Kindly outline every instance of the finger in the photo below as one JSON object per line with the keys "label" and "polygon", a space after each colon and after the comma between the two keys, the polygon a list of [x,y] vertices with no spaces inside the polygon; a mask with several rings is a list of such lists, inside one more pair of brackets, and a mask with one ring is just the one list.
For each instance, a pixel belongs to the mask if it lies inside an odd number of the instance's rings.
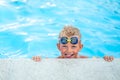
{"label": "finger", "polygon": [[35,60],[35,57],[32,57],[32,60]]}
{"label": "finger", "polygon": [[107,56],[106,59],[106,61],[110,62],[109,61],[109,56]]}
{"label": "finger", "polygon": [[37,56],[36,55],[35,60],[37,60]]}
{"label": "finger", "polygon": [[106,62],[108,60],[108,56],[105,56],[104,59]]}
{"label": "finger", "polygon": [[113,56],[110,56],[110,60],[113,61]]}
{"label": "finger", "polygon": [[39,62],[41,60],[40,56],[36,56],[35,61]]}
{"label": "finger", "polygon": [[109,62],[112,62],[113,60],[113,56],[109,56]]}
{"label": "finger", "polygon": [[106,60],[107,62],[111,62],[109,55],[108,57],[107,55]]}
{"label": "finger", "polygon": [[38,55],[36,60],[39,61],[40,61],[40,57]]}
{"label": "finger", "polygon": [[114,60],[114,57],[112,55],[112,60]]}
{"label": "finger", "polygon": [[110,55],[108,58],[108,62],[111,62],[112,61]]}
{"label": "finger", "polygon": [[35,61],[37,61],[37,56],[34,56],[33,59]]}

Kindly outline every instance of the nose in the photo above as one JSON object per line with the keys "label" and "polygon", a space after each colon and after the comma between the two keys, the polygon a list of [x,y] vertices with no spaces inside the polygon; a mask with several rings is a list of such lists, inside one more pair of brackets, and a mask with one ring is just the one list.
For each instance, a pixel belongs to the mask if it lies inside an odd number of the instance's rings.
{"label": "nose", "polygon": [[72,50],[69,46],[67,49],[68,54],[69,53],[73,52],[72,51]]}

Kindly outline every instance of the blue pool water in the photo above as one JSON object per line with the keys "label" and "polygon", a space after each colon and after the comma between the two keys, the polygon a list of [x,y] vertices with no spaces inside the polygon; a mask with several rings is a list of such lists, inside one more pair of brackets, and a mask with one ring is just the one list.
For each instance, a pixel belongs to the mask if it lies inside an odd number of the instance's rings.
{"label": "blue pool water", "polygon": [[76,27],[80,29],[82,36],[82,42],[84,46],[80,53],[78,54],[85,55],[91,57],[95,56],[99,57],[103,57],[105,55],[111,55],[117,58],[120,58],[120,0],[0,0],[0,58],[31,58],[32,56],[39,55],[43,57],[55,58],[56,57],[60,55],[60,53],[57,48],[56,46],[58,35],[63,26],[67,24],[76,26]]}

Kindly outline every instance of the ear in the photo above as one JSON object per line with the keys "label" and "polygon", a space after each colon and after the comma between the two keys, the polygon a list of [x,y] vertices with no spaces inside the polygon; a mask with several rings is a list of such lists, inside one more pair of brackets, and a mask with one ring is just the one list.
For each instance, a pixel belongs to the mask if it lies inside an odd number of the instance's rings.
{"label": "ear", "polygon": [[60,51],[60,43],[57,43],[57,47]]}
{"label": "ear", "polygon": [[83,47],[83,44],[79,44],[79,49],[80,51]]}

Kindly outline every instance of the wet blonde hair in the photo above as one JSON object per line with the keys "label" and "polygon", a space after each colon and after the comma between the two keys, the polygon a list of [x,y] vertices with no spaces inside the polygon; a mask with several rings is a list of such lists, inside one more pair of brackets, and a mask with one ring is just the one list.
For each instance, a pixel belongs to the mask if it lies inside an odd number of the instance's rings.
{"label": "wet blonde hair", "polygon": [[68,25],[64,26],[64,27],[60,33],[59,36],[59,38],[64,37],[79,36],[78,37],[80,40],[81,36],[79,29],[74,27],[71,25]]}

